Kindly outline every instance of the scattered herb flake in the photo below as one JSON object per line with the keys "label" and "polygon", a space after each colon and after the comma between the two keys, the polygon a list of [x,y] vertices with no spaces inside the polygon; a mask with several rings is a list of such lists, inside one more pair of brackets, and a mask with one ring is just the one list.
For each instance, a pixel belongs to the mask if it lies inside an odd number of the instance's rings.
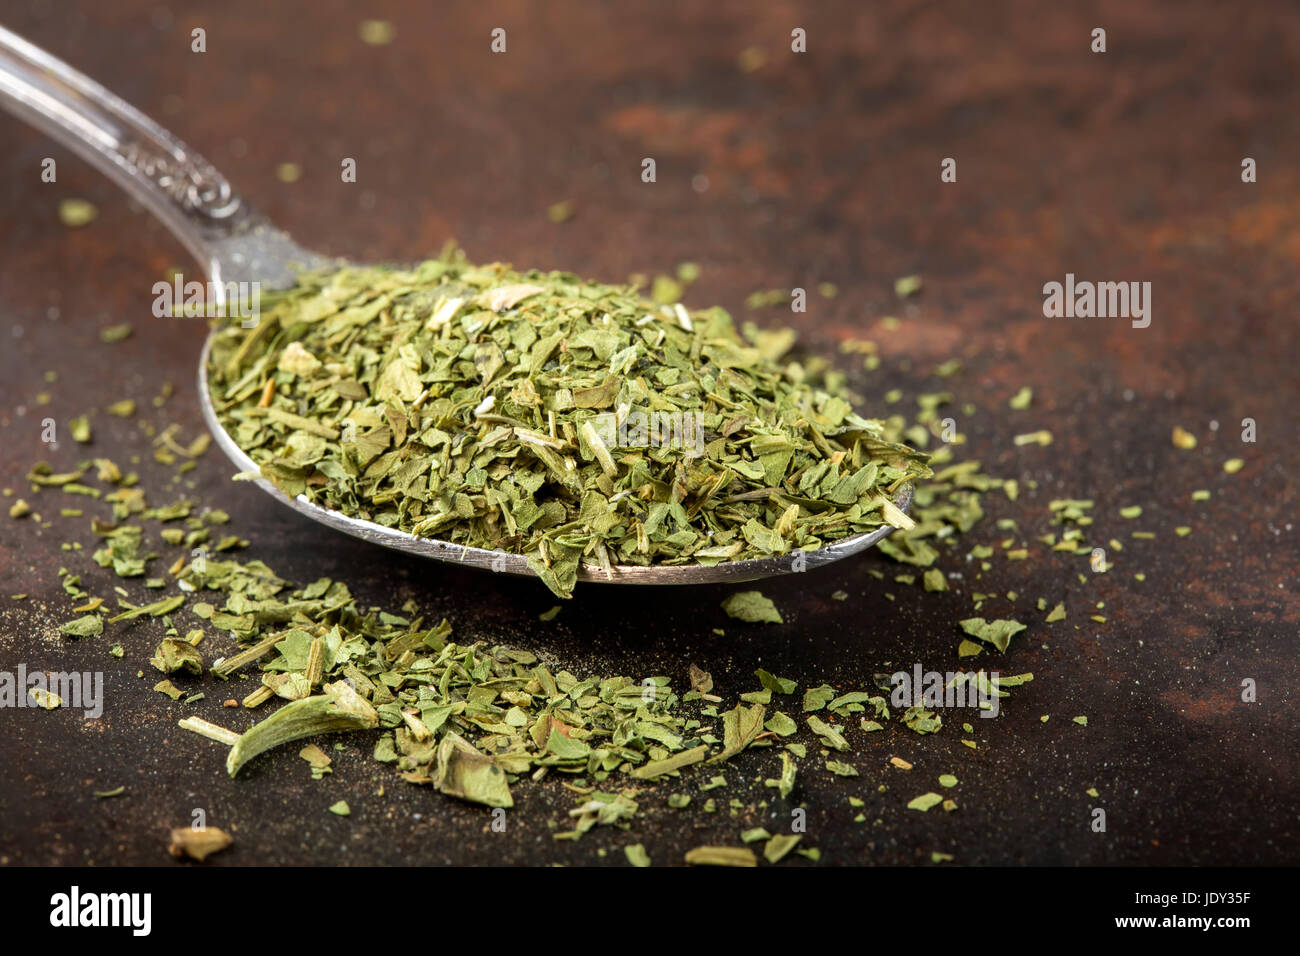
{"label": "scattered herb flake", "polygon": [[729,617],[751,623],[784,623],[782,617],[771,600],[758,591],[744,591],[731,595],[722,602],[722,607]]}

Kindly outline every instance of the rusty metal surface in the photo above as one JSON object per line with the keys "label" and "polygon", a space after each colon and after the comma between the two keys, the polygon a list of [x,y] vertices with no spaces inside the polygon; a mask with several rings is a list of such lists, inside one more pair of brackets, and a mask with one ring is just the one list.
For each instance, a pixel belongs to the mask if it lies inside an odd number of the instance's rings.
{"label": "rusty metal surface", "polygon": [[[970,455],[1025,487],[1017,502],[1001,502],[940,566],[967,576],[940,596],[891,581],[898,568],[877,552],[763,585],[787,623],[754,628],[726,618],[718,602],[735,588],[649,589],[584,587],[551,623],[537,620],[554,602],[539,584],[402,558],[307,521],[245,485],[211,452],[174,488],[229,511],[255,555],[292,580],[345,577],[362,603],[394,607],[409,599],[455,625],[457,638],[515,642],[580,673],[684,674],[693,661],[729,696],[753,689],[755,666],[801,682],[863,687],[872,673],[913,665],[950,670],[972,590],[1022,595],[979,612],[1031,623],[997,667],[1036,675],[963,747],[959,713],[933,738],[899,729],[854,739],[861,778],[843,782],[807,760],[799,777],[811,844],[831,863],[927,863],[937,850],[964,864],[1242,864],[1294,862],[1300,800],[1296,572],[1297,303],[1300,299],[1300,12],[1286,4],[934,4],[379,4],[156,3],[61,4],[7,3],[5,24],[96,78],[195,145],[277,222],[312,247],[361,259],[414,259],[456,236],[473,258],[570,269],[608,282],[694,260],[705,270],[689,302],[724,305],[743,318],[750,290],[837,283],[838,297],[811,296],[807,314],[754,313],[766,325],[791,320],[827,356],[849,335],[877,341],[883,366],[852,381],[875,412],[886,390],[950,391],[979,410],[961,423]],[[56,625],[72,616],[55,572],[66,563],[100,594],[116,581],[59,543],[90,538],[83,519],[55,519],[48,530],[0,516],[0,668],[104,670],[107,708],[102,720],[34,709],[0,710],[0,863],[165,863],[165,834],[199,807],[238,841],[212,864],[622,862],[621,845],[641,841],[656,862],[677,862],[692,845],[735,842],[741,828],[781,825],[777,805],[729,814],[726,799],[767,799],[776,753],[754,751],[727,765],[721,812],[680,814],[652,796],[631,831],[597,828],[576,844],[552,840],[572,796],[553,782],[518,786],[507,834],[492,833],[485,812],[404,783],[370,759],[365,735],[345,740],[332,776],[314,783],[292,747],[227,780],[220,748],[175,727],[186,712],[235,724],[216,687],[189,708],[154,694],[146,660],[161,634],[151,621],[78,643],[59,640]],[[202,425],[192,384],[203,328],[149,317],[152,283],[183,257],[177,245],[81,163],[0,114],[0,485],[27,495],[23,474],[34,460],[137,455],[147,487],[173,487],[136,424],[101,412],[125,396],[193,436]],[[1153,283],[1153,323],[1042,317],[1042,285],[1065,276]],[[1124,538],[1113,572],[1078,581],[1079,560],[1033,546],[1058,496],[1096,499],[1095,539]],[[962,557],[970,545],[999,543],[994,517],[1015,518],[1034,556],[982,573]],[[91,449],[42,446],[39,421],[98,410]],[[958,812],[918,814],[902,807],[947,771],[959,776]],[[70,195],[94,200],[100,218],[76,232],[59,225],[57,203]],[[391,47],[361,45],[356,22],[385,15],[398,29]],[[892,279],[922,273],[924,293],[899,304]],[[128,342],[102,346],[98,330],[128,319],[136,328]],[[1067,623],[1043,626],[1037,597],[1070,606]],[[1013,434],[1051,429],[1054,445],[1015,447]],[[1022,384],[1034,387],[1034,407],[1013,413],[1005,402]],[[745,73],[736,60],[750,46],[766,51],[766,64]],[[1175,424],[1199,435],[1194,452],[1171,446]],[[303,165],[301,181],[282,184],[273,170],[288,160]],[[573,221],[548,223],[547,206],[573,200]],[[787,53],[792,27],[807,29],[808,54]],[[357,159],[359,183],[339,183],[339,161]],[[161,410],[148,407],[164,379],[178,388]],[[507,28],[508,53],[489,53],[489,31]],[[1109,52],[1090,53],[1090,29],[1107,28]],[[942,158],[958,159],[958,183],[939,183]],[[58,159],[58,183],[39,182],[43,157]],[[207,28],[208,53],[189,52],[192,28]],[[956,356],[963,371],[939,380],[931,369]],[[658,159],[658,182],[640,182],[644,156]],[[1258,161],[1259,182],[1240,182],[1244,156]],[[1094,806],[1107,809],[1107,833],[1089,829]],[[1258,682],[1259,702],[1241,702],[1243,679]],[[1258,441],[1239,441],[1244,417],[1256,420]],[[895,753],[916,765],[907,776],[886,766]],[[90,792],[121,785],[127,796],[97,801]],[[325,812],[339,798],[353,807],[347,820]],[[1145,508],[1137,523],[1117,515],[1131,503]]]}

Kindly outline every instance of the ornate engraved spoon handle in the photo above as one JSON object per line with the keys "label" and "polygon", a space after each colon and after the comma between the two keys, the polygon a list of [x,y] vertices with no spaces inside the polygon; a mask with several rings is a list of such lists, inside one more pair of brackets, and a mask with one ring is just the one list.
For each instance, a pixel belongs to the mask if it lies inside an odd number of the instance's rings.
{"label": "ornate engraved spoon handle", "polygon": [[0,26],[0,105],[79,154],[119,184],[169,227],[196,258],[205,263],[211,256],[212,242],[230,235],[250,217],[250,210],[219,172],[181,141],[121,99],[70,66]]}

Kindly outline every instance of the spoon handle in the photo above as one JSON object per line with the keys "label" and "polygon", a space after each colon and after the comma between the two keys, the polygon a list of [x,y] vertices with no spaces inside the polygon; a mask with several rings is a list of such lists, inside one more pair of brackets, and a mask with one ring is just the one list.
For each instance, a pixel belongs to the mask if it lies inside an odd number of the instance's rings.
{"label": "spoon handle", "polygon": [[221,174],[193,150],[143,114],[71,66],[0,26],[0,105],[85,158],[159,218],[200,262],[207,263],[212,255],[212,242],[231,235],[252,213]]}

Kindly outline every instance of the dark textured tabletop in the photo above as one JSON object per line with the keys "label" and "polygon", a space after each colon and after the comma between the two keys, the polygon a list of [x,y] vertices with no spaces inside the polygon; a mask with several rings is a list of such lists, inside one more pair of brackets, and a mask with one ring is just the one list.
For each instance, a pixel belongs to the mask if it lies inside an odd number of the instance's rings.
{"label": "dark textured tabletop", "polygon": [[[61,543],[91,540],[87,518],[59,518],[57,493],[32,497],[24,476],[34,461],[139,456],[145,485],[226,509],[255,556],[294,581],[345,578],[364,606],[408,602],[453,624],[457,639],[514,643],[582,674],[670,675],[680,688],[693,662],[730,698],[757,688],[757,666],[806,686],[867,687],[871,674],[914,665],[950,671],[975,590],[1000,596],[978,613],[1029,623],[1004,657],[982,655],[981,665],[1033,675],[963,747],[960,713],[924,738],[898,726],[852,740],[860,778],[838,778],[809,759],[795,797],[824,864],[929,864],[937,851],[959,864],[1241,864],[1294,862],[1300,809],[1296,570],[1297,315],[1300,267],[1300,13],[1292,4],[790,3],[61,3],[12,0],[1,22],[92,76],[203,152],[259,208],[309,246],[362,260],[417,259],[455,237],[473,260],[567,269],[608,282],[697,262],[703,273],[686,300],[768,326],[794,324],[807,348],[843,364],[870,414],[889,414],[883,395],[951,391],[967,454],[1023,488],[1017,501],[990,493],[985,517],[938,565],[965,575],[941,595],[893,581],[903,568],[877,552],[763,584],[786,623],[745,626],[718,606],[734,587],[643,589],[584,586],[551,622],[537,617],[557,602],[539,584],[404,558],[318,527],[244,483],[214,448],[175,484],[136,420],[105,415],[108,404],[132,396],[146,421],[201,432],[194,377],[204,324],[151,317],[152,284],[172,267],[195,270],[176,241],[81,160],[6,114],[0,116],[0,486],[41,504],[51,528],[0,514],[0,670],[103,670],[106,712],[92,721],[71,710],[0,709],[0,863],[166,863],[167,828],[188,824],[196,807],[237,840],[210,865],[310,863],[622,863],[629,842],[668,864],[700,844],[735,844],[743,828],[780,825],[777,802],[756,806],[777,755],[753,750],[728,763],[719,813],[680,812],[649,796],[630,830],[599,826],[578,842],[556,841],[574,797],[553,780],[518,784],[506,834],[493,832],[487,811],[402,782],[369,756],[373,736],[345,737],[331,775],[316,783],[291,746],[228,780],[221,748],[176,727],[187,713],[242,727],[214,690],[188,706],[155,694],[147,660],[162,631],[152,620],[74,642],[57,636],[73,605],[56,572],[65,565],[106,595],[116,580]],[[1149,327],[1121,318],[1044,317],[1043,285],[1078,280],[1151,282]],[[1094,499],[1093,540],[1123,539],[1108,574],[1041,545],[1056,498]],[[996,519],[1013,518],[1031,555],[982,570],[965,553],[1004,540]],[[93,446],[41,443],[41,420],[92,413]],[[956,812],[905,810],[943,772],[959,776]],[[745,309],[751,291],[808,288],[808,311]],[[57,214],[67,197],[93,201],[98,219],[74,231]],[[882,361],[874,372],[836,346],[849,337],[874,340]],[[361,43],[357,23],[371,16],[394,24],[391,44]],[[1066,622],[1044,624],[1038,598],[1070,608]],[[899,301],[895,278],[921,275],[921,294]],[[100,330],[127,321],[134,333],[105,345]],[[1042,429],[1054,443],[1015,445],[1014,436]],[[1195,450],[1174,447],[1176,425],[1198,437]],[[1034,390],[1029,410],[1007,407],[1021,386]],[[573,219],[552,223],[548,207],[571,201]],[[358,182],[340,182],[341,158],[356,159]],[[57,182],[40,181],[43,158],[57,160]],[[807,53],[791,52],[792,29],[806,30]],[[956,159],[957,182],[940,181],[944,158]],[[206,30],[206,53],[191,52],[193,29]],[[489,49],[496,27],[506,29],[507,52]],[[700,774],[675,787],[703,798]],[[642,182],[643,158],[656,159],[656,182]],[[160,409],[150,403],[167,381],[176,389]],[[962,369],[943,379],[933,369],[954,358]],[[276,175],[285,162],[301,167],[295,183]],[[1095,27],[1106,29],[1106,52],[1092,52]],[[345,798],[350,818],[325,811]]]}

